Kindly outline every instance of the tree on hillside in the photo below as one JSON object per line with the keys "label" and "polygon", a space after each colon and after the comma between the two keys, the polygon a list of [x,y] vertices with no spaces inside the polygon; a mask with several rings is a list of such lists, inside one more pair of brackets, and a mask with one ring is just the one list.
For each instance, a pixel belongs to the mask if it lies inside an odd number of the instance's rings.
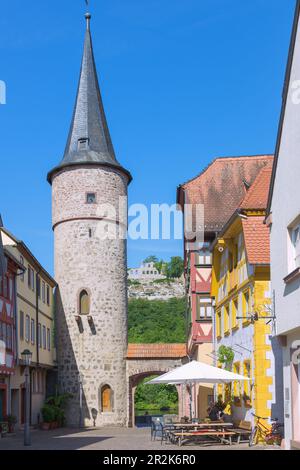
{"label": "tree on hillside", "polygon": [[180,278],[182,275],[184,271],[184,262],[182,258],[180,257],[172,257],[170,262],[167,264],[166,269],[166,276],[169,278],[173,279]]}
{"label": "tree on hillside", "polygon": [[165,261],[161,260],[155,263],[155,267],[159,273],[164,275],[166,271],[167,263]]}
{"label": "tree on hillside", "polygon": [[185,331],[186,333],[185,313],[186,305],[185,298],[176,298],[166,301],[158,300],[136,299],[129,300],[128,317],[128,337],[129,343],[181,343],[185,343],[186,339]]}
{"label": "tree on hillside", "polygon": [[144,260],[144,263],[157,263],[159,261],[157,257],[153,255],[152,255],[148,257]]}

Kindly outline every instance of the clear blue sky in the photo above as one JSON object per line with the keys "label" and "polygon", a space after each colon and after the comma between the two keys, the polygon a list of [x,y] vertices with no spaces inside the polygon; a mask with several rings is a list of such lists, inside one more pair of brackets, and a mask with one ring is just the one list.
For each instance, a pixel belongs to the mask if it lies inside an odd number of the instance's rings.
{"label": "clear blue sky", "polygon": [[[274,151],[281,101],[281,95],[295,4],[295,0],[91,0],[92,26],[95,53],[105,107],[118,160],[133,173],[134,180],[130,188],[130,203],[175,203],[177,185],[198,174],[215,156],[270,153]],[[24,240],[42,263],[52,272],[51,190],[46,180],[47,171],[59,162],[63,153],[75,98],[83,44],[85,0],[0,1],[0,80],[7,82],[7,106],[0,106],[1,159],[0,208],[6,227]],[[155,242],[129,242],[129,265],[134,266],[149,253],[165,258],[182,253],[182,243],[173,241]]]}

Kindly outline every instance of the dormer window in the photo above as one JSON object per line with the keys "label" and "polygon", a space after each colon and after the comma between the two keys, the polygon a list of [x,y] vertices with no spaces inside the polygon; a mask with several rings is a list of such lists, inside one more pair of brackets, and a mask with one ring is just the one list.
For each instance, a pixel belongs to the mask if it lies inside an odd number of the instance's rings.
{"label": "dormer window", "polygon": [[82,138],[78,139],[78,149],[79,151],[86,150],[88,148],[89,140],[88,138]]}

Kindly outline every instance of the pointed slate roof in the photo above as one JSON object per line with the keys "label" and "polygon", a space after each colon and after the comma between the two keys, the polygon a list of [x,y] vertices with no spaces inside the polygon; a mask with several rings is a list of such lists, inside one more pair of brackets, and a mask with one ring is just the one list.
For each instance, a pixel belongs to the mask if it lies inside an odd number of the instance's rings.
{"label": "pointed slate roof", "polygon": [[[4,254],[4,250],[2,241],[1,230],[0,233],[0,279],[1,281],[3,277],[7,271],[7,262],[6,258]],[[3,227],[3,223],[2,221],[1,214],[0,216],[0,227]]]}
{"label": "pointed slate roof", "polygon": [[91,16],[88,12],[85,16],[87,24],[85,36],[84,47],[80,76],[76,100],[68,138],[63,158],[60,164],[48,173],[48,180],[50,184],[55,173],[65,167],[81,165],[103,165],[119,169],[129,177],[129,183],[132,178],[129,172],[122,167],[116,159],[114,150],[106,118],[101,95],[95,63],[90,27],[90,22]]}

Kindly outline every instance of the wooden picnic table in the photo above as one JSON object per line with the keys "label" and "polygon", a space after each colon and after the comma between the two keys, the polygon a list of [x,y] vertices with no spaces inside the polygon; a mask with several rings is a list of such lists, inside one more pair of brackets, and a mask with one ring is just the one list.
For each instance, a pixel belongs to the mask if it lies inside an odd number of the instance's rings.
{"label": "wooden picnic table", "polygon": [[169,425],[175,428],[187,428],[185,429],[192,428],[221,428],[219,427],[225,428],[229,428],[234,426],[233,423],[217,422],[212,422],[208,423],[174,423]]}
{"label": "wooden picnic table", "polygon": [[[234,427],[233,423],[217,422],[211,422],[209,423],[174,423],[171,429],[166,428],[168,434],[168,438],[171,442],[176,441],[181,446],[184,440],[197,439],[203,437],[207,437],[213,439],[215,438],[225,444],[225,443],[232,444],[232,437],[236,434],[229,429]],[[201,432],[203,429],[203,434]]]}

